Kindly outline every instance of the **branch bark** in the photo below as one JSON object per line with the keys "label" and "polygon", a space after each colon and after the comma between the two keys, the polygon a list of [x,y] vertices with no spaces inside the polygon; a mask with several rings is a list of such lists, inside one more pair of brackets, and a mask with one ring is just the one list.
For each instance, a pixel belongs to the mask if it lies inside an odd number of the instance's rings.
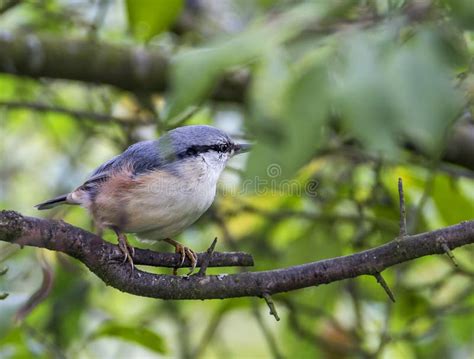
{"label": "branch bark", "polygon": [[[455,248],[474,243],[474,221],[469,221],[434,231],[405,237],[375,248],[354,254],[286,268],[267,271],[214,275],[196,275],[188,277],[154,274],[135,269],[131,274],[129,266],[110,260],[121,256],[116,246],[106,242],[93,234],[60,221],[27,217],[12,211],[1,211],[0,216],[0,241],[46,248],[66,253],[78,259],[107,284],[125,292],[141,296],[165,299],[211,299],[250,296],[264,296],[329,283],[362,275],[374,275],[394,265],[428,255],[445,253],[445,245],[451,250]],[[156,259],[147,262],[146,254],[163,256],[159,264],[172,267],[176,265],[178,258],[171,254],[150,254],[149,251],[137,250],[134,260],[136,264],[158,264]],[[216,265],[222,256],[235,259],[240,256],[235,253],[214,253],[209,264]]]}
{"label": "branch bark", "polygon": [[[170,60],[164,53],[136,46],[124,46],[114,45],[103,42],[94,42],[89,39],[82,40],[78,39],[62,38],[33,34],[26,35],[3,32],[0,35],[0,72],[35,78],[46,78],[72,80],[110,85],[126,90],[136,92],[163,92],[169,89],[169,81],[168,77]],[[228,101],[243,102],[248,83],[248,76],[239,73],[230,75],[222,80],[215,90],[213,98],[220,101]]]}
{"label": "branch bark", "polygon": [[[116,245],[105,241],[98,236],[94,234],[61,221],[27,217],[13,211],[0,211],[0,240],[21,245],[32,246],[62,252],[80,260],[90,268],[96,268],[108,265],[122,264],[123,254]],[[198,254],[198,267],[205,262],[208,267],[245,266],[253,266],[253,258],[248,254],[239,252],[221,253],[215,251],[210,259],[207,253]],[[150,250],[136,248],[133,257],[135,265],[142,265],[173,268],[179,265],[181,259],[179,254],[155,252]],[[183,263],[184,267],[192,265],[187,257]]]}

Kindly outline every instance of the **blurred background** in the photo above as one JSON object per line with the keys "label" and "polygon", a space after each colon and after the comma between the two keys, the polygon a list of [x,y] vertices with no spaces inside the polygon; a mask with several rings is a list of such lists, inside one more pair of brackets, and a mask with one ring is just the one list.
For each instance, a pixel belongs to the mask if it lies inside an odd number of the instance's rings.
{"label": "blurred background", "polygon": [[[349,254],[386,243],[399,235],[397,177],[404,178],[409,233],[420,233],[474,218],[474,123],[471,113],[474,94],[474,2],[470,0],[353,0],[321,1],[263,0],[69,0],[0,0],[0,208],[18,211],[26,215],[54,218],[94,231],[89,217],[82,208],[71,207],[38,213],[32,205],[70,190],[81,183],[94,168],[138,140],[155,138],[176,126],[207,123],[227,131],[233,138],[254,141],[257,147],[246,157],[233,159],[222,177],[216,202],[204,216],[176,239],[198,251],[205,250],[217,235],[219,251],[243,250],[252,254],[257,264],[251,270],[273,269]],[[0,243],[0,358],[285,358],[472,358],[474,351],[474,247],[456,248],[457,268],[444,256],[425,257],[387,269],[384,275],[397,300],[392,304],[373,277],[364,277],[274,296],[282,321],[276,322],[261,299],[251,298],[205,301],[164,301],[128,295],[107,286],[74,259],[48,251]],[[131,244],[168,252],[168,245],[147,246],[131,238]],[[233,273],[239,269],[225,268],[208,273]],[[105,240],[116,241],[112,233],[105,233]],[[170,275],[170,270],[146,269]]]}

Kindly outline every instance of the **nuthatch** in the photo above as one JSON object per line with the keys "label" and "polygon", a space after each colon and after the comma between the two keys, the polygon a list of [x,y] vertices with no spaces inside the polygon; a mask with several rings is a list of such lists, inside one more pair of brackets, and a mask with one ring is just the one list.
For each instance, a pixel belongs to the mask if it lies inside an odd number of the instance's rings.
{"label": "nuthatch", "polygon": [[193,271],[197,262],[197,257],[194,251],[171,239],[198,219],[212,205],[216,192],[217,181],[227,162],[233,155],[248,151],[250,146],[233,142],[228,135],[220,130],[210,126],[199,125],[179,127],[169,132],[157,140],[143,141],[132,145],[121,154],[98,167],[84,183],[73,191],[37,205],[38,210],[49,209],[62,204],[80,205],[89,211],[98,229],[111,228],[118,236],[118,246],[133,268],[132,250],[124,233],[135,233],[140,239],[151,240],[163,240],[174,246],[177,253],[181,254],[181,266],[187,256],[191,261]]}

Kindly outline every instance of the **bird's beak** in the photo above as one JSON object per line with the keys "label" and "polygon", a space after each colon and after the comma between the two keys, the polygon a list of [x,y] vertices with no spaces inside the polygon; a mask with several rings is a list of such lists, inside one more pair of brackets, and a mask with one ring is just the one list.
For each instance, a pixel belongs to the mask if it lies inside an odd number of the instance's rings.
{"label": "bird's beak", "polygon": [[247,152],[251,150],[252,146],[253,145],[249,144],[242,143],[240,144],[235,144],[234,147],[234,154],[239,154]]}

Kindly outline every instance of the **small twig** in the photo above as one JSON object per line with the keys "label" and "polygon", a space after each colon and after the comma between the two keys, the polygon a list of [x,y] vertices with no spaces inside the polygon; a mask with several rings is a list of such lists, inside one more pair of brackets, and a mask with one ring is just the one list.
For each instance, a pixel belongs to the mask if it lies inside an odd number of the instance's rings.
{"label": "small twig", "polygon": [[443,237],[439,237],[438,240],[438,242],[440,246],[444,251],[447,255],[454,265],[454,266],[458,267],[458,264],[456,259],[454,255],[447,244]]}
{"label": "small twig", "polygon": [[403,187],[403,182],[401,176],[398,180],[398,190],[399,194],[400,210],[400,237],[402,238],[406,236],[407,234],[406,213],[405,205],[405,201]]}
{"label": "small twig", "polygon": [[33,102],[7,101],[0,101],[0,106],[12,109],[24,109],[37,112],[50,113],[58,113],[79,119],[87,119],[92,120],[98,123],[108,123],[112,122],[127,125],[146,125],[155,123],[153,118],[142,119],[138,118],[122,118],[107,114],[83,111],[65,108],[57,106]]}
{"label": "small twig", "polygon": [[375,272],[374,276],[379,284],[380,284],[385,291],[388,296],[391,300],[391,301],[395,303],[395,298],[391,290],[385,280],[379,272]]}
{"label": "small twig", "polygon": [[278,314],[275,306],[273,301],[271,297],[268,293],[264,293],[262,296],[270,310],[270,314],[274,316],[276,320],[276,321],[280,321],[280,318]]}
{"label": "small twig", "polygon": [[217,236],[213,241],[203,257],[201,264],[200,269],[197,275],[204,276],[209,265],[209,263],[212,257],[213,252],[217,243]]}

